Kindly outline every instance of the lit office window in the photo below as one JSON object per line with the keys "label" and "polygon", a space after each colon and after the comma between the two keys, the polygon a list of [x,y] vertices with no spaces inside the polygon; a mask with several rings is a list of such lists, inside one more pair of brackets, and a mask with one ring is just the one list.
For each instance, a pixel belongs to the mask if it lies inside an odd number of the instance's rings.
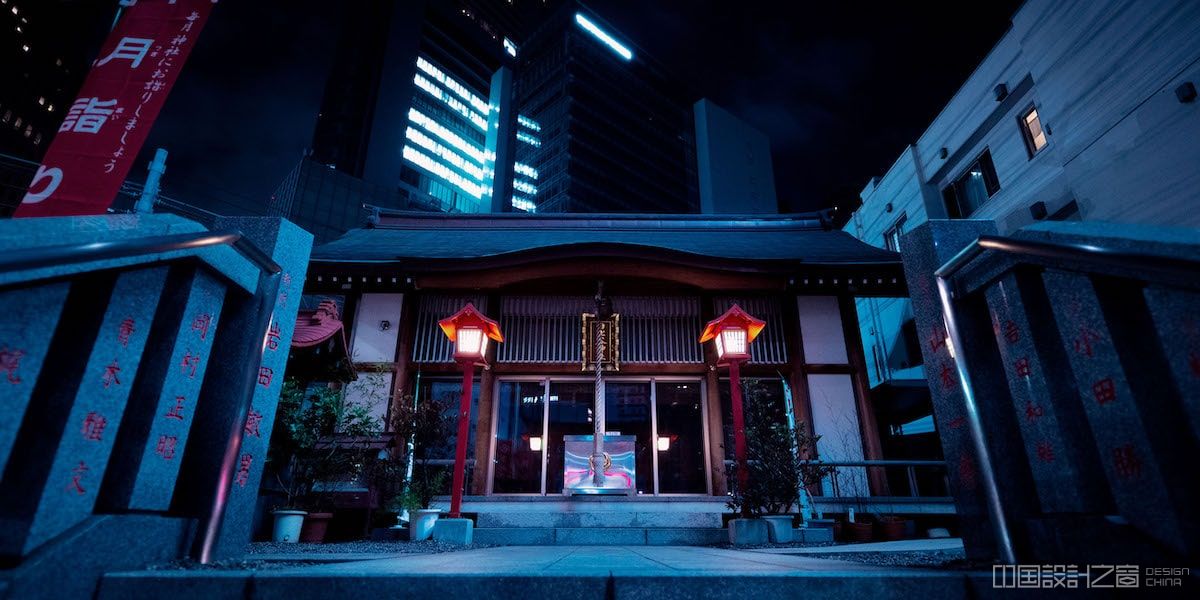
{"label": "lit office window", "polygon": [[904,228],[906,221],[906,215],[901,215],[889,230],[883,234],[886,248],[891,251],[900,252],[900,237],[904,232]]}
{"label": "lit office window", "polygon": [[1021,127],[1030,157],[1036,154],[1047,145],[1047,139],[1036,108],[1031,106],[1025,114],[1021,117]]}
{"label": "lit office window", "polygon": [[944,200],[949,218],[967,218],[999,191],[1000,186],[989,150],[985,150],[956,180],[942,190]]}

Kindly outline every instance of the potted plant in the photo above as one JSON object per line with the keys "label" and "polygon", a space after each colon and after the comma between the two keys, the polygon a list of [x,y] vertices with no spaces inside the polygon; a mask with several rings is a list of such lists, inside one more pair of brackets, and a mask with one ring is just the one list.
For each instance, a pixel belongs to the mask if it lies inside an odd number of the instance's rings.
{"label": "potted plant", "polygon": [[395,408],[393,418],[393,429],[398,448],[403,448],[402,453],[412,462],[412,477],[405,484],[399,496],[398,506],[409,514],[409,541],[418,541],[428,539],[441,511],[432,506],[434,497],[440,494],[446,486],[444,470],[431,462],[453,432],[451,414],[447,410],[447,405],[435,398],[425,398],[418,401],[411,396],[406,396]]}
{"label": "potted plant", "polygon": [[812,459],[819,436],[810,435],[804,423],[799,423],[793,428],[778,419],[778,407],[772,406],[764,386],[756,381],[745,384],[746,410],[746,442],[749,474],[747,490],[737,490],[741,483],[735,477],[731,486],[739,493],[735,498],[740,509],[749,508],[752,515],[758,509],[768,527],[768,539],[776,544],[792,542],[795,514],[790,511],[800,503],[801,491],[805,486],[819,482],[831,469]]}
{"label": "potted plant", "polygon": [[875,534],[878,539],[884,541],[893,541],[903,539],[907,524],[906,520],[900,517],[891,515],[886,515],[877,519],[875,523]]}
{"label": "potted plant", "polygon": [[288,378],[282,390],[276,416],[276,435],[270,450],[269,461],[279,466],[275,476],[286,497],[286,504],[276,511],[276,541],[322,542],[333,513],[319,510],[303,511],[304,507],[316,508],[321,505],[321,492],[330,490],[339,481],[357,475],[363,462],[362,455],[370,444],[380,433],[380,421],[370,415],[370,406],[346,402],[344,392],[327,385],[316,385],[304,390],[295,379]]}

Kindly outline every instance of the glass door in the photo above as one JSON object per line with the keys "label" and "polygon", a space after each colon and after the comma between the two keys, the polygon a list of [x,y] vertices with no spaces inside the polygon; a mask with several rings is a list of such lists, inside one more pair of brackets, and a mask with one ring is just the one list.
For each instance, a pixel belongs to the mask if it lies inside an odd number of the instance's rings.
{"label": "glass door", "polygon": [[547,451],[545,493],[550,494],[562,494],[563,488],[565,454],[563,442],[564,435],[589,435],[593,433],[594,381],[550,381],[549,386],[548,421],[546,445]]}
{"label": "glass door", "polygon": [[655,423],[657,431],[656,447],[658,482],[658,494],[708,494],[708,486],[703,398],[700,381],[655,381]]}
{"label": "glass door", "polygon": [[[643,379],[613,377],[604,381],[606,432],[635,437],[636,488],[639,494],[707,494],[709,489],[707,447],[703,384],[700,380],[679,378]],[[595,381],[580,379],[518,379],[498,381],[497,388],[491,494],[562,494],[563,488],[565,453],[563,438],[569,435],[592,435]]]}
{"label": "glass door", "polygon": [[545,406],[545,383],[541,381],[500,381],[497,402],[492,494],[541,493],[545,452],[544,428]]}
{"label": "glass door", "polygon": [[653,494],[654,469],[652,449],[651,394],[651,383],[647,381],[615,381],[604,381],[606,431],[610,434],[631,435],[635,436],[635,463],[636,487],[639,494]]}

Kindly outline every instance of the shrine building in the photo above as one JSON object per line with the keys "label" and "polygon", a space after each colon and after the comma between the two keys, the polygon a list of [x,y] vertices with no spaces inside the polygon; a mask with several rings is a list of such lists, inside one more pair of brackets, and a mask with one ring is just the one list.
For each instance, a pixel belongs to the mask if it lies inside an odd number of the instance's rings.
{"label": "shrine building", "polygon": [[[742,381],[759,380],[784,419],[806,424],[824,438],[817,449],[825,460],[858,461],[882,459],[876,416],[871,405],[854,297],[905,295],[899,254],[869,246],[812,215],[727,216],[689,215],[440,214],[384,211],[367,226],[314,249],[304,289],[306,306],[337,304],[356,378],[346,386],[347,400],[366,404],[382,420],[404,396],[434,397],[457,409],[463,377],[438,322],[470,303],[499,324],[505,341],[487,346],[488,369],[476,369],[471,410],[466,487],[469,502],[515,495],[559,496],[564,493],[564,436],[591,434],[596,378],[581,362],[581,316],[595,311],[599,283],[619,320],[617,365],[603,374],[604,430],[610,435],[633,436],[636,496],[723,496],[727,491],[724,464],[733,459],[728,370],[717,366],[714,344],[697,342],[705,323],[735,304],[766,323],[741,371]],[[869,477],[871,494],[886,494],[883,473]],[[444,464],[450,468],[456,439],[449,439]],[[294,365],[288,375],[305,377]]]}

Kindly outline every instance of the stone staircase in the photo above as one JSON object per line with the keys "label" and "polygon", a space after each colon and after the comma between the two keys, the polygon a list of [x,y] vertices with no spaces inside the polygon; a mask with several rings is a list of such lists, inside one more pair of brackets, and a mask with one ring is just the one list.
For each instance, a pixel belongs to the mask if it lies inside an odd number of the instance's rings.
{"label": "stone staircase", "polygon": [[[464,503],[463,512],[476,515],[474,541],[479,544],[508,545],[712,545],[728,542],[728,536],[722,517],[727,511],[724,498],[714,497],[621,498],[613,497],[518,497],[491,496],[468,498]],[[832,532],[797,530],[796,540],[811,538],[814,542],[825,538]]]}

